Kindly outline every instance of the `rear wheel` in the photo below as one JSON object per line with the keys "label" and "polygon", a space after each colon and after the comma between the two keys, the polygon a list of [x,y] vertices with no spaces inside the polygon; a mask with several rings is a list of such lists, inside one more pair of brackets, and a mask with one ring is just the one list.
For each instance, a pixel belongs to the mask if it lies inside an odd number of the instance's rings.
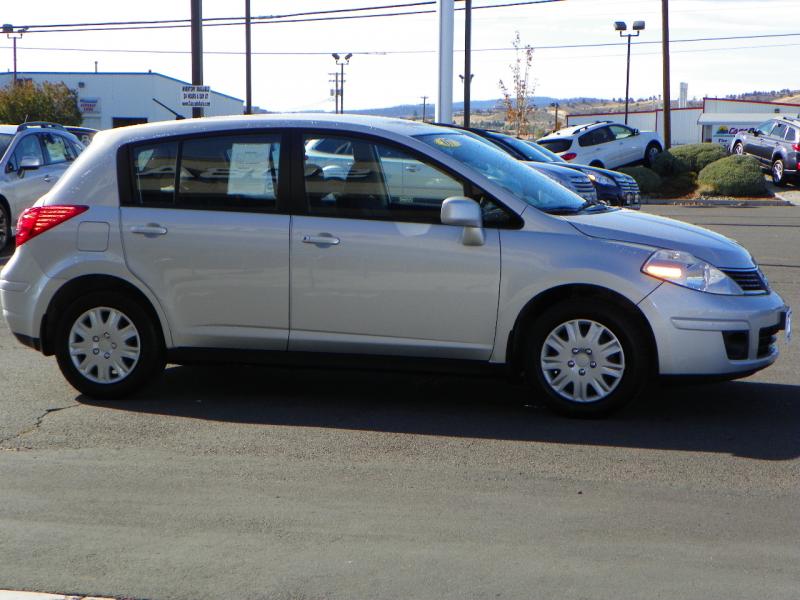
{"label": "rear wheel", "polygon": [[736,142],[733,149],[733,153],[737,155],[742,155],[744,154],[743,145],[741,142]]}
{"label": "rear wheel", "polygon": [[660,145],[656,143],[650,143],[645,150],[644,163],[646,167],[651,167],[655,159],[662,151],[662,149]]}
{"label": "rear wheel", "polygon": [[782,159],[778,158],[773,162],[771,171],[772,179],[773,183],[778,186],[782,186],[786,185],[785,165]]}
{"label": "rear wheel", "polygon": [[645,336],[632,318],[617,305],[572,300],[560,304],[544,312],[534,325],[529,340],[525,366],[529,381],[550,408],[561,414],[572,417],[592,418],[605,416],[629,403],[639,394],[647,383],[650,370],[649,349]]}
{"label": "rear wheel", "polygon": [[12,239],[11,230],[11,219],[8,210],[4,204],[0,201],[0,252],[6,249],[6,247],[10,244]]}
{"label": "rear wheel", "polygon": [[55,338],[55,351],[59,366],[66,379],[80,392],[91,397],[106,399],[116,399],[132,394],[158,375],[164,369],[164,348],[158,329],[151,316],[136,302],[117,292],[95,292],[79,298],[72,303],[58,321]]}

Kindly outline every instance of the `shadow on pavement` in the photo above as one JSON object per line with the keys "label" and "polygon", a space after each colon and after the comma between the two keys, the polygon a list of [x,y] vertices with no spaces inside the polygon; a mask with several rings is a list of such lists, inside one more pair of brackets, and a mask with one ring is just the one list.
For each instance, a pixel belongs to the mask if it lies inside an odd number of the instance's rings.
{"label": "shadow on pavement", "polygon": [[120,410],[225,422],[331,428],[493,439],[724,453],[765,460],[788,460],[800,457],[800,386],[747,382],[659,387],[634,405],[605,421],[570,420],[555,416],[532,398],[526,387],[495,379],[366,371],[342,371],[234,366],[170,367],[161,380],[136,397],[124,402],[102,402],[79,396],[78,402]]}

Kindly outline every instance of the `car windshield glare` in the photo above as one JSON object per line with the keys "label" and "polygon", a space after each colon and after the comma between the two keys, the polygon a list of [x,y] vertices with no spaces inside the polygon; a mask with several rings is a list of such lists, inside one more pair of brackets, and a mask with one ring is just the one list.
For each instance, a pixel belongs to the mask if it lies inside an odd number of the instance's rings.
{"label": "car windshield glare", "polygon": [[546,212],[576,211],[585,206],[584,200],[566,188],[502,151],[490,145],[474,139],[470,136],[460,132],[448,132],[415,136],[421,141],[447,154],[475,170],[531,206]]}

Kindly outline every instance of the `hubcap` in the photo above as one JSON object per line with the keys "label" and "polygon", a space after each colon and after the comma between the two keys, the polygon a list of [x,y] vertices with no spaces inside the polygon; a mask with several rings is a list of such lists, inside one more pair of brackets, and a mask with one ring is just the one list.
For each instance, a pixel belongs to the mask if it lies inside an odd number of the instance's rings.
{"label": "hubcap", "polygon": [[781,181],[783,174],[783,166],[781,162],[776,162],[773,166],[773,177],[776,182]]}
{"label": "hubcap", "polygon": [[625,370],[625,358],[621,343],[611,330],[599,323],[586,319],[577,319],[563,323],[552,330],[546,338],[541,351],[540,364],[546,381],[552,390],[562,397],[573,402],[588,403],[600,401],[613,392],[621,381]]}
{"label": "hubcap", "polygon": [[737,144],[735,147],[735,153],[739,155],[742,155],[743,153],[743,147],[741,144]]}
{"label": "hubcap", "polygon": [[68,344],[72,363],[85,378],[93,382],[104,384],[116,383],[126,378],[135,367],[141,355],[140,339],[138,331],[131,320],[119,310],[107,307],[96,307],[85,312],[76,319],[70,331]]}

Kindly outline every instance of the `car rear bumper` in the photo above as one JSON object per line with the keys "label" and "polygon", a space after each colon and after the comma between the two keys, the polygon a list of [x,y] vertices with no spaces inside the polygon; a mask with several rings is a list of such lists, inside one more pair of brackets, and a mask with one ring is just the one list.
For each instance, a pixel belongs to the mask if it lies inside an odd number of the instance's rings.
{"label": "car rear bumper", "polygon": [[722,296],[693,291],[673,284],[664,283],[638,305],[651,324],[657,347],[660,375],[693,376],[725,376],[729,378],[746,375],[767,367],[777,360],[779,353],[775,340],[779,331],[785,329],[788,307],[777,293],[739,296]]}

